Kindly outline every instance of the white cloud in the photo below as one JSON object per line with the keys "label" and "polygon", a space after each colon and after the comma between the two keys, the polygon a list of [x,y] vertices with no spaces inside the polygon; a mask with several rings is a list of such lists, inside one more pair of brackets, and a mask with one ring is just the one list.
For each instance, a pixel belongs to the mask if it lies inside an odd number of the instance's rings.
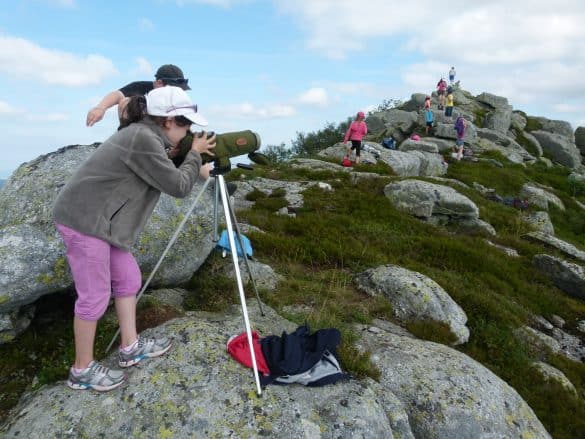
{"label": "white cloud", "polygon": [[135,71],[135,74],[139,76],[143,75],[145,76],[149,76],[153,74],[153,69],[151,64],[143,57],[137,57],[136,60],[137,67]]}
{"label": "white cloud", "polygon": [[553,105],[552,109],[556,112],[563,113],[581,113],[585,110],[585,106],[582,104],[579,105],[575,104],[563,103],[560,103]]}
{"label": "white cloud", "polygon": [[149,32],[154,31],[155,27],[154,23],[150,20],[146,18],[141,18],[139,21],[139,29],[145,32]]}
{"label": "white cloud", "polygon": [[13,106],[11,104],[1,101],[0,102],[0,115],[15,115],[20,114],[24,112],[24,110]]}
{"label": "white cloud", "polygon": [[260,120],[282,118],[293,117],[296,113],[295,108],[289,105],[281,104],[274,104],[259,106],[247,102],[245,103],[221,106],[217,105],[211,107],[208,113],[211,115],[215,115],[223,117],[233,117],[238,118]]}
{"label": "white cloud", "polygon": [[334,58],[342,58],[366,49],[371,40],[381,37],[395,37],[387,48],[389,54],[397,50],[417,50],[431,57],[448,56],[453,59],[485,64],[498,63],[536,62],[572,58],[585,52],[585,27],[581,26],[585,18],[585,4],[579,0],[561,0],[554,2],[534,2],[526,0],[515,1],[493,0],[489,2],[451,0],[448,5],[432,0],[416,0],[400,3],[383,0],[369,0],[366,4],[352,0],[275,0],[282,14],[291,15],[306,33],[306,47]]}
{"label": "white cloud", "polygon": [[298,101],[303,104],[316,106],[319,107],[325,107],[329,105],[330,100],[328,96],[327,92],[324,88],[318,87],[314,87],[304,92],[298,97]]}
{"label": "white cloud", "polygon": [[118,72],[110,60],[100,55],[92,54],[82,57],[63,51],[44,48],[30,41],[20,38],[0,35],[0,71],[23,80],[34,79],[50,85],[75,86],[97,85],[106,77],[114,75]]}

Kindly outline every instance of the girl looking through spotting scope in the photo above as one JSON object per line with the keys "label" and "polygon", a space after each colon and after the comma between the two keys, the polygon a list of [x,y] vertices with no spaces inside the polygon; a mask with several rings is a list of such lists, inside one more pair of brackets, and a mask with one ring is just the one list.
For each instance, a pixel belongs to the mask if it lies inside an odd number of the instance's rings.
{"label": "girl looking through spotting scope", "polygon": [[[188,153],[180,166],[176,167],[168,156],[166,150],[177,146],[187,133],[192,123],[204,126],[208,123],[199,113],[187,94],[180,87],[167,86],[154,89],[145,96],[133,96],[126,107],[127,124],[100,145],[90,157],[82,164],[59,193],[53,208],[53,217],[57,228],[63,239],[77,294],[74,311],[75,361],[70,370],[67,385],[73,389],[107,391],[122,385],[126,377],[124,371],[109,369],[95,361],[93,352],[97,323],[104,313],[113,294],[121,332],[121,342],[118,354],[118,365],[123,368],[132,366],[146,358],[164,355],[171,347],[172,341],[168,338],[143,338],[138,336],[136,326],[136,295],[141,285],[140,269],[130,249],[144,228],[162,192],[178,198],[186,197],[191,191],[202,168],[201,153],[212,155],[216,136],[194,136]],[[208,178],[211,165],[205,165],[201,174]]]}

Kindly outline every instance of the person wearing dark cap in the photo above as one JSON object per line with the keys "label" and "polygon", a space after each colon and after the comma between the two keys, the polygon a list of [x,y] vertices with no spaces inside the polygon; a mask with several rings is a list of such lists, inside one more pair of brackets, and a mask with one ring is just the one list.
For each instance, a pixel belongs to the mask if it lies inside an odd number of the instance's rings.
{"label": "person wearing dark cap", "polygon": [[108,109],[118,104],[118,116],[122,120],[123,111],[129,98],[133,96],[140,96],[145,95],[153,89],[167,85],[171,85],[179,87],[185,90],[190,90],[188,83],[188,79],[184,77],[182,70],[178,66],[171,64],[164,64],[156,72],[154,81],[137,81],[130,83],[119,89],[109,93],[94,107],[87,113],[86,126],[92,126],[101,120]]}

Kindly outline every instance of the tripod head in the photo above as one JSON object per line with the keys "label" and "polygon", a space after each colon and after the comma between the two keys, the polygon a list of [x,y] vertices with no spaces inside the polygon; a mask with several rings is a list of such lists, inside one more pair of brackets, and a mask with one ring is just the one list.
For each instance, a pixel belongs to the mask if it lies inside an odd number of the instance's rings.
{"label": "tripod head", "polygon": [[[214,161],[214,168],[210,171],[210,175],[215,177],[219,175],[223,175],[231,171],[231,163],[228,162],[227,166],[221,164],[219,160]],[[250,171],[255,169],[251,164],[237,163],[236,167]]]}

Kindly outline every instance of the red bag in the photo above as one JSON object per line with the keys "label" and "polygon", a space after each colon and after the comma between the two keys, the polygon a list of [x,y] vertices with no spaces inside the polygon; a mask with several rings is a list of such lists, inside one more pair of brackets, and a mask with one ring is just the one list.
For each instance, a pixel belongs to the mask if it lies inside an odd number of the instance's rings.
{"label": "red bag", "polygon": [[347,167],[351,167],[352,165],[352,163],[350,159],[349,160],[349,156],[345,156],[342,161],[342,166]]}

